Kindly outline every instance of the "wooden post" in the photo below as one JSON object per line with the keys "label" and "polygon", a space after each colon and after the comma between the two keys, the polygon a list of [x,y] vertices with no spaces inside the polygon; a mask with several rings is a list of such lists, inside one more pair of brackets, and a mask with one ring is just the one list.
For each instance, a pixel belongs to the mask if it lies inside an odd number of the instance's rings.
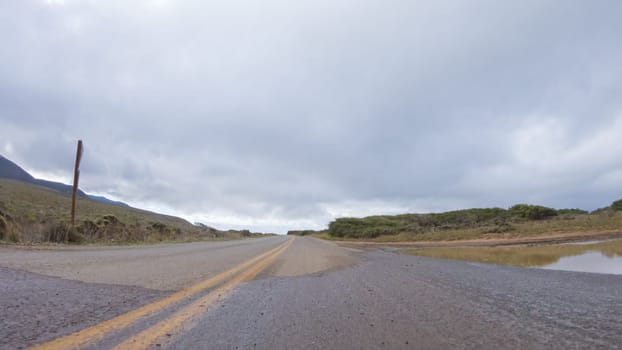
{"label": "wooden post", "polygon": [[79,177],[80,172],[79,168],[83,150],[82,140],[78,140],[77,150],[76,157],[74,172],[74,176],[72,196],[71,219],[71,227],[73,230],[75,223],[76,198],[78,189]]}

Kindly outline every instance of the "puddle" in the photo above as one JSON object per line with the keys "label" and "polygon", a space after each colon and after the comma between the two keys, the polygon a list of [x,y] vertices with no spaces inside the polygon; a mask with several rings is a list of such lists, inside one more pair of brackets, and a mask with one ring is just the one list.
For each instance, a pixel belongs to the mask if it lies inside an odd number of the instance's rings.
{"label": "puddle", "polygon": [[519,266],[571,271],[616,274],[622,275],[622,239],[617,239],[598,242],[583,242],[571,244],[544,245],[521,247],[486,247],[434,248],[414,249],[406,250],[409,254],[448,259],[463,260],[484,263]]}
{"label": "puddle", "polygon": [[557,262],[543,267],[543,268],[548,269],[571,271],[590,272],[595,273],[622,274],[622,256],[609,257],[600,252],[592,251],[576,256],[561,257]]}

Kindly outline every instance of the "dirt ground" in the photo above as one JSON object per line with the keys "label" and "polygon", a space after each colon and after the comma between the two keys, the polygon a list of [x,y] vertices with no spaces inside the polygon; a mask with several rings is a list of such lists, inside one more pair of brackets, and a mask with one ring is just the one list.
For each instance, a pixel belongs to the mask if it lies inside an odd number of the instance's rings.
{"label": "dirt ground", "polygon": [[485,239],[464,240],[442,241],[419,241],[397,242],[381,242],[359,241],[333,241],[339,245],[345,247],[360,249],[384,247],[409,248],[444,247],[484,247],[507,246],[534,245],[558,244],[562,243],[609,239],[622,238],[622,231],[617,232],[581,232],[558,234],[544,235],[528,237],[497,238]]}

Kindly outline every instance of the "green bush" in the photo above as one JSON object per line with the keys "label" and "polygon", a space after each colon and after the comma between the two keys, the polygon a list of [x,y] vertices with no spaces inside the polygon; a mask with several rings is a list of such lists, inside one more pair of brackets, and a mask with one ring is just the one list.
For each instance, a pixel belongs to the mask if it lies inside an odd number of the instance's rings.
{"label": "green bush", "polygon": [[589,214],[589,212],[581,209],[576,208],[573,208],[569,209],[561,209],[557,210],[558,214],[561,215],[578,215]]}
{"label": "green bush", "polygon": [[383,235],[397,234],[405,227],[405,223],[397,217],[375,216],[374,217],[362,218],[340,218],[330,223],[328,233],[332,236],[336,237],[355,238],[374,238]]}
{"label": "green bush", "polygon": [[611,209],[613,209],[615,211],[622,211],[622,199],[615,201],[611,204]]}
{"label": "green bush", "polygon": [[460,210],[441,213],[431,214],[438,223],[458,225],[481,223],[490,221],[507,216],[507,210],[500,208],[475,208],[473,209]]}
{"label": "green bush", "polygon": [[[353,238],[375,238],[382,235],[394,235],[406,232],[416,233],[444,231],[469,228],[492,227],[498,231],[506,231],[510,229],[504,223],[510,219],[508,211],[501,208],[477,208],[473,209],[460,210],[441,213],[423,214],[406,214],[394,216],[374,216],[363,218],[339,218],[329,224],[328,234],[334,237]],[[295,231],[290,234],[295,234],[299,231]]]}
{"label": "green bush", "polygon": [[554,209],[542,206],[536,205],[518,204],[513,206],[509,210],[509,212],[517,216],[525,219],[534,220],[540,220],[556,216],[558,215],[558,212]]}
{"label": "green bush", "polygon": [[[339,218],[330,223],[327,231],[330,236],[341,238],[374,238],[385,235],[396,235],[404,233],[419,234],[457,230],[469,230],[474,229],[484,233],[506,233],[515,230],[513,224],[533,220],[541,220],[557,216],[558,210],[538,205],[518,204],[507,210],[502,208],[478,208],[426,214],[405,214],[393,216],[373,216],[362,218]],[[559,212],[567,214],[584,214],[587,212],[577,209],[566,209]],[[290,235],[304,235],[306,231],[289,231]]]}
{"label": "green bush", "polygon": [[291,230],[287,232],[287,235],[291,235],[302,236],[310,235],[316,233],[318,233],[318,231],[310,230]]}

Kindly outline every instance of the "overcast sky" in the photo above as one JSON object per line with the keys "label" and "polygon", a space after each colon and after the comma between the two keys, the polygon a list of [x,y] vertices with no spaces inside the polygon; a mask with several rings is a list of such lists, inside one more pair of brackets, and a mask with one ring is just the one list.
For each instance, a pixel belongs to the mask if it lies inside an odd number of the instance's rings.
{"label": "overcast sky", "polygon": [[0,2],[0,153],[39,177],[70,182],[77,138],[85,140],[81,188],[140,207],[170,213],[221,228],[243,228],[284,233],[289,229],[324,228],[334,217],[502,206],[523,202],[550,206],[590,209],[605,206],[622,195],[622,1],[545,1],[284,0],[172,1],[4,0]]}

